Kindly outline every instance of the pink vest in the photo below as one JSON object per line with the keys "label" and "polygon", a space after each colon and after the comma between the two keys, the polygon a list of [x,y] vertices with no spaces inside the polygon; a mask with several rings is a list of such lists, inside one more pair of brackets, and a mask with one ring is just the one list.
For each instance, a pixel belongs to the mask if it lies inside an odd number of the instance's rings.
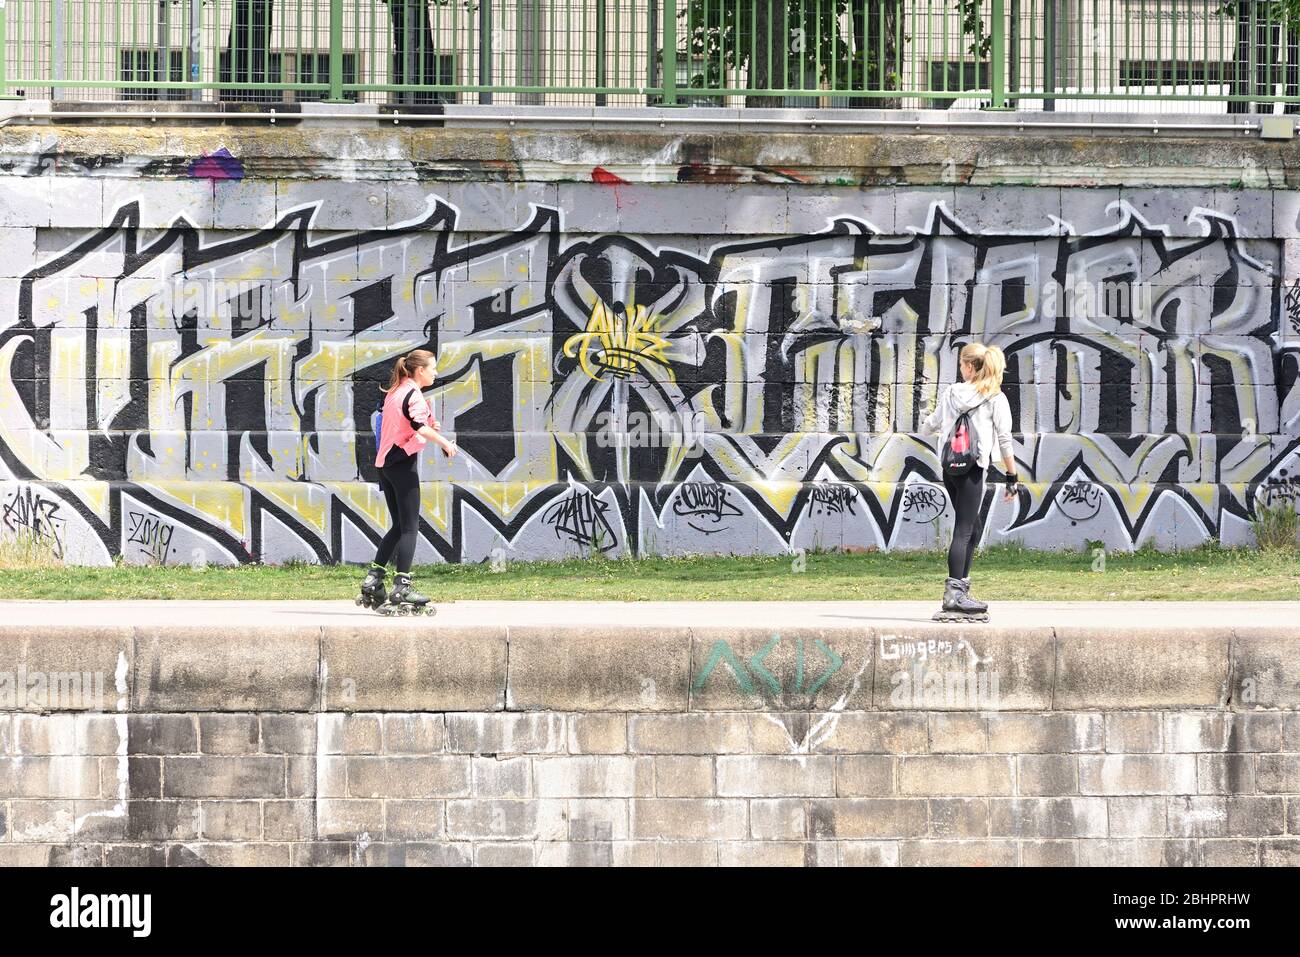
{"label": "pink vest", "polygon": [[431,414],[427,401],[412,378],[404,378],[386,397],[383,404],[379,447],[375,462],[376,467],[382,467],[389,450],[395,445],[410,454],[418,453],[428,441],[413,428],[403,411],[403,404],[407,395],[411,395],[408,408],[412,418],[421,425],[430,424]]}

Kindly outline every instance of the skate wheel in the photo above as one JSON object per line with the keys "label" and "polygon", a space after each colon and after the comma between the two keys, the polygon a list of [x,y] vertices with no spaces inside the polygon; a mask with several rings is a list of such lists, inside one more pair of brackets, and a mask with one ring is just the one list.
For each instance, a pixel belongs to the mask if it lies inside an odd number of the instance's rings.
{"label": "skate wheel", "polygon": [[938,612],[931,619],[937,622],[954,623],[975,623],[988,622],[990,617],[986,614],[981,614],[965,615],[950,613]]}

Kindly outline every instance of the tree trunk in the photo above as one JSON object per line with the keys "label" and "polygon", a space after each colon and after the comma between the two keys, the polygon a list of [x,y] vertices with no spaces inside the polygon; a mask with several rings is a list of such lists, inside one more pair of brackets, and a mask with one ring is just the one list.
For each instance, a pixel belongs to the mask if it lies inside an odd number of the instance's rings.
{"label": "tree trunk", "polygon": [[[897,89],[897,75],[901,67],[898,46],[898,10],[899,0],[863,0],[865,24],[866,50],[866,89],[874,91]],[[882,109],[899,109],[902,104],[901,97],[862,97],[852,106]]]}
{"label": "tree trunk", "polygon": [[[790,39],[787,27],[787,0],[756,0],[753,27],[754,46],[749,66],[748,85],[750,89],[781,88],[787,87],[790,79],[787,75],[790,61],[789,50]],[[751,96],[746,98],[746,106],[756,108],[781,108],[784,100],[778,96]]]}
{"label": "tree trunk", "polygon": [[[221,72],[223,81],[239,84],[276,82],[278,77],[269,55],[269,39],[271,31],[273,11],[273,0],[234,0],[234,10]],[[241,101],[263,101],[276,98],[272,91],[231,88],[222,91],[222,99]]]}
{"label": "tree trunk", "polygon": [[[441,82],[439,51],[435,47],[428,6],[426,0],[384,0],[388,4],[393,48],[392,83],[431,86]],[[395,94],[397,101],[412,104],[438,104],[450,102],[454,95],[441,91],[421,90]]]}
{"label": "tree trunk", "polygon": [[[849,27],[855,46],[855,88],[875,92],[897,88],[897,82],[894,76],[900,69],[898,45],[898,7],[900,0],[854,0],[848,11]],[[900,98],[873,96],[848,97],[848,108],[898,109],[902,106]]]}

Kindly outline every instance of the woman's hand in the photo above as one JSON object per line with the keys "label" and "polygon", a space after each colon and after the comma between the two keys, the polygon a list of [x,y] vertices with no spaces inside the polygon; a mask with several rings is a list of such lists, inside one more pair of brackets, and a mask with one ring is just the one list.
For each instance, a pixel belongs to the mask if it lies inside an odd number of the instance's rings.
{"label": "woman's hand", "polygon": [[1004,501],[1010,502],[1016,499],[1021,489],[1017,474],[1013,472],[1008,472],[1005,476],[1005,480]]}
{"label": "woman's hand", "polygon": [[454,458],[458,453],[458,445],[453,441],[443,439],[441,445],[445,454],[450,458]]}

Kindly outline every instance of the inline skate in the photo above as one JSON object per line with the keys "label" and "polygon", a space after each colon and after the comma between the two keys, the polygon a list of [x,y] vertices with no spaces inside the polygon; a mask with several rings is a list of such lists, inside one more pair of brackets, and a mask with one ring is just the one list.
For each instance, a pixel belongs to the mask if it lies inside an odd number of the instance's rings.
{"label": "inline skate", "polygon": [[968,604],[974,608],[977,613],[987,613],[988,609],[988,604],[978,599],[971,594],[971,579],[968,577],[961,579],[964,593]]}
{"label": "inline skate", "polygon": [[372,564],[365,578],[362,583],[359,596],[355,599],[355,604],[366,608],[377,609],[381,608],[387,600],[385,585],[386,568]]}
{"label": "inline skate", "polygon": [[393,590],[389,595],[386,603],[377,609],[382,614],[389,616],[427,615],[431,616],[436,614],[436,607],[429,598],[416,591],[412,585],[410,574],[400,573],[395,574]]}
{"label": "inline skate", "polygon": [[932,620],[942,622],[988,622],[987,604],[973,600],[968,594],[969,579],[956,579],[950,577],[945,580],[945,588],[941,610],[932,616]]}

